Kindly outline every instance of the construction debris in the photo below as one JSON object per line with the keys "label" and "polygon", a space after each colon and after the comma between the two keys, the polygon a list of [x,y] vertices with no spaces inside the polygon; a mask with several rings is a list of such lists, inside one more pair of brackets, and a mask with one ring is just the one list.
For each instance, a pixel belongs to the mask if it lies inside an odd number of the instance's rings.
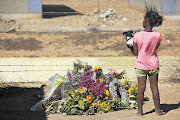
{"label": "construction debris", "polygon": [[0,24],[1,28],[0,26],[0,32],[4,32],[9,33],[15,32],[17,31],[15,30],[20,28],[20,26],[15,20],[7,18],[0,17]]}
{"label": "construction debris", "polygon": [[[107,8],[109,9],[105,11],[101,9],[96,8],[91,12],[87,13],[85,16],[81,17],[81,21],[86,21],[91,22],[90,18],[91,19],[95,18],[93,17],[99,18],[100,21],[98,21],[104,24],[112,23],[117,24],[119,24],[119,20],[120,21],[122,20],[126,22],[127,20],[126,18],[121,15],[118,15],[114,9],[110,8]],[[89,23],[88,26],[90,25]]]}

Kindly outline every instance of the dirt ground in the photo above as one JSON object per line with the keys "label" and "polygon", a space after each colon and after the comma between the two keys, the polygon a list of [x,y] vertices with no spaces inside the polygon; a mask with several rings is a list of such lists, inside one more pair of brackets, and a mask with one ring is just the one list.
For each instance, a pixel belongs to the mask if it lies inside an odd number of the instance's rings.
{"label": "dirt ground", "polygon": [[[15,30],[18,31],[46,31],[50,32],[59,31],[87,31],[91,28],[95,28],[108,31],[117,30],[134,30],[143,29],[142,26],[142,22],[144,17],[145,11],[129,7],[128,4],[128,0],[89,0],[75,0],[43,0],[42,3],[43,4],[42,9],[43,13],[42,15],[43,19],[35,18],[23,18],[25,19],[19,18],[15,19],[15,22],[17,22],[19,27]],[[179,30],[179,26],[180,20],[178,19],[168,19],[165,15],[165,20],[162,26],[156,29],[167,30]],[[111,9],[113,10],[113,14],[106,19],[99,17],[102,13],[104,13],[109,10],[107,9]]]}
{"label": "dirt ground", "polygon": [[[80,32],[54,33],[31,33],[27,34],[21,33],[0,33],[0,57],[105,57],[128,56],[133,56],[128,48],[127,49],[125,37],[123,36],[121,31],[118,32],[100,32],[96,33],[90,32]],[[179,43],[180,35],[179,37],[180,33],[179,31],[157,31],[161,33],[164,39],[158,50],[158,55],[163,56],[180,56],[180,41]]]}
{"label": "dirt ground", "polygon": [[0,84],[1,89],[0,90],[0,116],[1,120],[56,120],[60,119],[65,120],[101,120],[101,119],[108,120],[121,120],[119,119],[130,120],[138,119],[151,120],[153,119],[158,120],[179,120],[180,114],[179,115],[180,109],[180,83],[160,83],[159,86],[161,101],[161,109],[166,112],[166,114],[158,117],[155,115],[153,101],[150,88],[149,86],[149,82],[148,81],[146,90],[145,95],[146,96],[150,98],[150,101],[145,101],[144,104],[144,114],[141,118],[134,116],[137,111],[136,109],[128,110],[123,110],[112,112],[111,112],[104,114],[100,114],[85,116],[86,115],[80,116],[75,115],[67,116],[64,114],[53,114],[47,115],[43,112],[32,112],[30,111],[30,107],[38,102],[38,98],[37,100],[34,96],[36,94],[43,95],[44,93],[44,87],[40,86],[45,85],[45,83],[8,83]]}
{"label": "dirt ground", "polygon": [[[126,42],[125,38],[122,34],[123,31],[132,30],[138,31],[143,30],[142,25],[143,18],[145,11],[129,7],[128,4],[128,0],[91,0],[91,3],[87,0],[43,0],[43,15],[47,15],[48,11],[54,13],[48,14],[51,17],[42,19],[38,18],[32,18],[0,19],[1,28],[5,30],[11,29],[13,31],[6,33],[0,33],[0,57],[106,57],[127,56],[131,56],[131,52],[127,48],[125,44]],[[154,30],[160,32],[164,39],[159,49],[158,54],[164,56],[179,56],[180,46],[180,41],[179,43],[180,35],[180,19],[166,19],[165,15],[165,20],[162,26]],[[107,11],[108,9],[112,9],[113,15],[105,20],[97,16]],[[72,12],[78,12],[78,15],[74,14],[68,14]],[[58,12],[67,12],[67,15],[61,14]],[[14,32],[11,28],[15,28]]]}

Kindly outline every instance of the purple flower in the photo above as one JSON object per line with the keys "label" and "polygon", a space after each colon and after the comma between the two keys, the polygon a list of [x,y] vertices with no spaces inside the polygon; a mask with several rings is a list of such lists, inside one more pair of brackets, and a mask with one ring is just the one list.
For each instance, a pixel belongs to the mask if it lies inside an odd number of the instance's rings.
{"label": "purple flower", "polygon": [[97,97],[104,94],[104,90],[107,89],[106,84],[105,82],[97,83],[88,76],[85,75],[81,77],[82,80],[80,84],[79,85],[80,87],[84,87],[88,89],[86,90],[91,90],[92,93]]}

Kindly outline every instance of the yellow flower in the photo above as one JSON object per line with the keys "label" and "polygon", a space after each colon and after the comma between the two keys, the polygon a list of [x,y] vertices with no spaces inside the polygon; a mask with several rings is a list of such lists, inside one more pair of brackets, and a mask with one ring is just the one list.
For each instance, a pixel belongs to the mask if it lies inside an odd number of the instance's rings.
{"label": "yellow flower", "polygon": [[103,102],[100,104],[100,108],[101,106],[102,108],[105,106],[105,102]]}
{"label": "yellow flower", "polygon": [[99,66],[95,66],[94,69],[94,70],[99,69]]}
{"label": "yellow flower", "polygon": [[79,92],[82,93],[82,89],[80,89]]}
{"label": "yellow flower", "polygon": [[77,93],[78,91],[76,88],[75,92]]}
{"label": "yellow flower", "polygon": [[105,89],[104,91],[106,95],[109,95],[109,91]]}
{"label": "yellow flower", "polygon": [[83,103],[83,101],[81,100],[79,100],[78,103],[79,104]]}
{"label": "yellow flower", "polygon": [[68,94],[72,92],[70,91],[69,89]]}
{"label": "yellow flower", "polygon": [[99,99],[97,102],[98,107],[99,105],[100,107],[101,102]]}
{"label": "yellow flower", "polygon": [[82,100],[79,100],[78,103],[80,108],[83,109],[84,109],[84,105]]}
{"label": "yellow flower", "polygon": [[104,102],[102,102],[100,106],[101,110],[108,111],[110,109],[109,105]]}
{"label": "yellow flower", "polygon": [[130,88],[127,92],[129,93],[129,98],[131,96],[132,88]]}
{"label": "yellow flower", "polygon": [[138,90],[138,86],[136,86],[136,90]]}

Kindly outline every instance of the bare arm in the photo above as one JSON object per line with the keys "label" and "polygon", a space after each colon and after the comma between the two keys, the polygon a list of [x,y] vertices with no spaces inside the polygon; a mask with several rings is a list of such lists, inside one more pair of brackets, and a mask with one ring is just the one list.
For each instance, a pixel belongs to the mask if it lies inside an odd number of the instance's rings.
{"label": "bare arm", "polygon": [[136,56],[138,56],[138,47],[136,43],[134,41],[133,48],[134,46],[134,51],[132,51],[132,54]]}

